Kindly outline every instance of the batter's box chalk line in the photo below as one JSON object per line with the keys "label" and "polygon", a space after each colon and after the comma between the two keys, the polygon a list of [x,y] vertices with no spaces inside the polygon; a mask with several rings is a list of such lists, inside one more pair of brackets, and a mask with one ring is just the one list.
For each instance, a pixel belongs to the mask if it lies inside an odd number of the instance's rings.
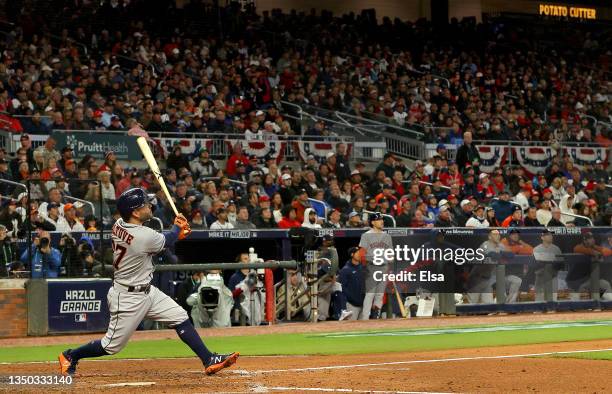
{"label": "batter's box chalk line", "polygon": [[344,365],[339,365],[316,367],[293,368],[285,369],[263,370],[255,370],[251,373],[260,374],[264,374],[288,372],[299,372],[344,369],[351,369],[358,368],[395,365],[418,364],[467,361],[482,360],[508,359],[547,356],[600,352],[612,351],[612,348],[604,349],[579,350],[567,351],[561,351],[533,353],[506,355],[488,356],[480,356],[434,359],[401,361]]}
{"label": "batter's box chalk line", "polygon": [[327,392],[350,393],[361,393],[384,394],[453,394],[451,393],[423,392],[419,391],[415,392],[411,391],[368,390],[364,390],[345,388],[333,388],[311,387],[270,387],[258,385],[253,385],[251,391],[260,393],[264,392],[285,391],[310,392]]}
{"label": "batter's box chalk line", "polygon": [[147,386],[151,386],[156,385],[156,382],[123,382],[121,383],[116,383],[99,385],[97,386],[101,388],[122,387],[134,387]]}

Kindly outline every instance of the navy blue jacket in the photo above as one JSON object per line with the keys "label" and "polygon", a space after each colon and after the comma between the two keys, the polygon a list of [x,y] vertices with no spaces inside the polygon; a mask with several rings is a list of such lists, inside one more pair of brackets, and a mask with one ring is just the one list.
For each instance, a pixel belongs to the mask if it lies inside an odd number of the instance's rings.
{"label": "navy blue jacket", "polygon": [[365,293],[365,277],[364,279],[365,272],[362,264],[354,265],[349,260],[339,272],[338,280],[342,286],[342,291],[348,302],[354,306],[359,307],[363,306],[363,301]]}
{"label": "navy blue jacket", "polygon": [[509,202],[501,200],[494,200],[491,205],[495,212],[495,216],[499,223],[503,222],[506,218],[512,214],[513,204]]}

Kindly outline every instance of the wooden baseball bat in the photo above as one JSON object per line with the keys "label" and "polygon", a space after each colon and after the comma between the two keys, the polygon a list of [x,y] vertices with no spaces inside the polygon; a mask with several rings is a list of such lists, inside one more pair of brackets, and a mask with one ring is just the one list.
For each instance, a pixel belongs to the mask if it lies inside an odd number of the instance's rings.
{"label": "wooden baseball bat", "polygon": [[171,195],[161,174],[161,172],[150,148],[147,141],[144,137],[137,137],[137,143],[142,153],[144,158],[149,166],[152,172],[157,179],[175,215],[178,216],[178,211],[175,205]]}
{"label": "wooden baseball bat", "polygon": [[405,318],[407,317],[407,313],[403,302],[402,301],[401,297],[395,282],[392,282],[397,301],[399,306],[402,317]]}

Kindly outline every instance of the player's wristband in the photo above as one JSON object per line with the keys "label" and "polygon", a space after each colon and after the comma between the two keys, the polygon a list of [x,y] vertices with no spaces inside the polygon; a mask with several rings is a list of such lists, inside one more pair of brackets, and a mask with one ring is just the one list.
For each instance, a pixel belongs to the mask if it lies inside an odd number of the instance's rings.
{"label": "player's wristband", "polygon": [[168,232],[164,233],[165,240],[165,244],[164,247],[166,248],[173,247],[176,241],[178,240],[179,234],[181,230],[179,226],[175,225],[174,224],[169,233]]}

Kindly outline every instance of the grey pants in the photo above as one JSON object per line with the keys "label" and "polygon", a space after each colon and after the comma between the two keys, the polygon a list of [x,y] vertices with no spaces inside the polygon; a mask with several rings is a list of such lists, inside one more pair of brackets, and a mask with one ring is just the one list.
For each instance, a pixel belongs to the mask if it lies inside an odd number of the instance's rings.
{"label": "grey pants", "polygon": [[133,333],[144,318],[155,321],[168,323],[171,328],[187,320],[188,316],[186,311],[167,295],[152,285],[149,294],[123,292],[111,287],[107,296],[108,305],[111,316],[107,333],[101,341],[101,345],[108,354],[116,354],[125,347]]}
{"label": "grey pants", "polygon": [[[603,291],[602,300],[612,300],[612,288],[611,283],[604,279],[600,279],[599,284],[599,291]],[[591,291],[591,284],[590,279],[582,283],[579,287],[578,292],[574,292],[570,293],[570,300],[575,301],[580,300],[580,296],[582,292],[587,291]]]}
{"label": "grey pants", "polygon": [[386,283],[382,282],[377,282],[375,286],[368,288],[364,298],[362,312],[361,310],[360,320],[369,320],[371,311],[373,307],[377,307],[378,311],[382,309],[383,297]]}
{"label": "grey pants", "polygon": [[[546,283],[543,269],[535,271],[535,294],[536,292],[535,299],[537,301],[544,301],[544,287]],[[558,292],[558,279],[555,274],[552,278],[552,300],[557,302]]]}
{"label": "grey pants", "polygon": [[362,311],[362,307],[358,307],[353,305],[348,302],[347,303],[347,310],[352,312],[352,316],[347,320],[356,320],[359,318]]}
{"label": "grey pants", "polygon": [[522,283],[522,279],[515,275],[507,275],[505,278],[505,283],[507,294],[505,299],[505,303],[514,303],[517,301],[520,289]]}

